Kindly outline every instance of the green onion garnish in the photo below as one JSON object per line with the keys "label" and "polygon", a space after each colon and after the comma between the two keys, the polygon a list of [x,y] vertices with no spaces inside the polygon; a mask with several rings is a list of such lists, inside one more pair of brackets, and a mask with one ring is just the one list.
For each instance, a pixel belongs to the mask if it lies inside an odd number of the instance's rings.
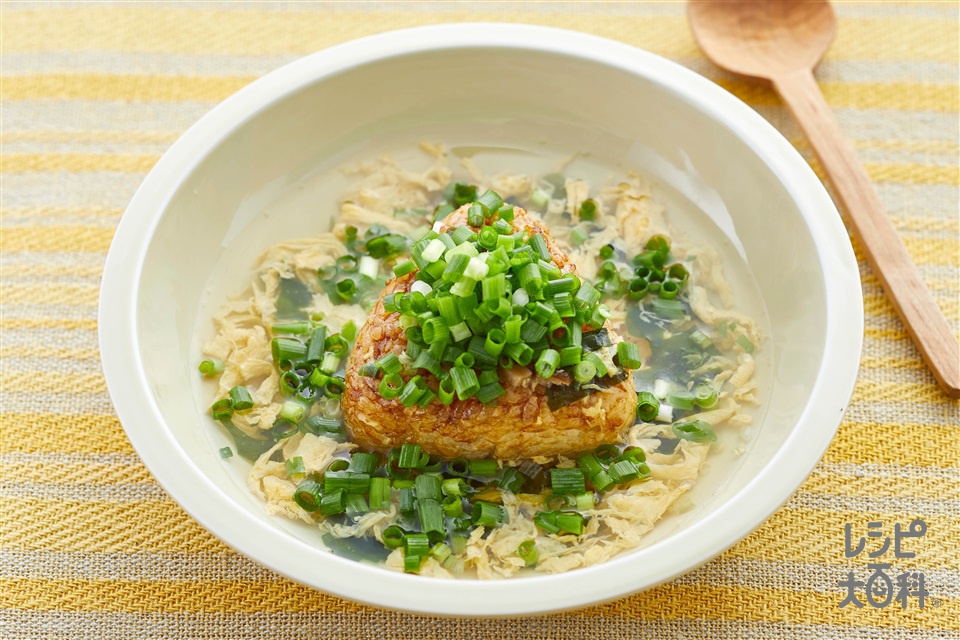
{"label": "green onion garnish", "polygon": [[563,469],[557,468],[550,469],[551,487],[554,493],[562,495],[570,494],[575,495],[580,494],[585,492],[585,479],[583,470],[576,468]]}
{"label": "green onion garnish", "polygon": [[693,420],[682,422],[672,425],[672,432],[679,438],[690,441],[699,443],[716,441],[717,437],[711,426],[706,422],[702,420]]}
{"label": "green onion garnish", "polygon": [[211,412],[214,419],[219,420],[227,420],[233,415],[233,409],[232,402],[229,397],[215,401],[211,407]]}
{"label": "green onion garnish", "polygon": [[660,406],[659,400],[650,392],[645,391],[637,393],[636,417],[643,422],[651,422],[659,415]]}
{"label": "green onion garnish", "polygon": [[526,540],[520,544],[517,551],[517,555],[523,560],[526,566],[535,566],[539,558],[539,553],[535,545],[535,540]]}
{"label": "green onion garnish", "polygon": [[493,527],[502,524],[507,523],[508,517],[506,510],[503,506],[483,501],[478,501],[473,504],[473,511],[471,517],[472,523],[476,526]]}
{"label": "green onion garnish", "polygon": [[229,447],[224,447],[219,450],[219,454],[222,459],[227,459],[233,457],[233,450]]}
{"label": "green onion garnish", "polygon": [[201,362],[198,368],[199,370],[204,376],[211,377],[223,372],[224,368],[224,362],[217,359],[206,359]]}

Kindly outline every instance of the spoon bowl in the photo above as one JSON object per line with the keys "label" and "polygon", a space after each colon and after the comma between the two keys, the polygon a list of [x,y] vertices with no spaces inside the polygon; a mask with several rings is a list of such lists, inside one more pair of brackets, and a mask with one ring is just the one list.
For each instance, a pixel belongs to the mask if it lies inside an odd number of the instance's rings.
{"label": "spoon bowl", "polygon": [[694,35],[700,47],[712,62],[738,75],[759,81],[770,81],[785,74],[813,68],[827,51],[835,35],[836,23],[834,12],[827,0],[769,0],[761,4],[754,0],[731,1],[693,0],[688,5],[688,15]]}

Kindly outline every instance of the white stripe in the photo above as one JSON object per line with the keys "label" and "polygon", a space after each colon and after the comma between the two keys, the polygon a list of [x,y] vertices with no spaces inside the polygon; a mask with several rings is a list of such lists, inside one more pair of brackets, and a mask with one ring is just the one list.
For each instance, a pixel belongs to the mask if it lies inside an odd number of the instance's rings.
{"label": "white stripe", "polygon": [[[96,297],[88,304],[77,304],[73,305],[59,304],[8,304],[1,307],[5,319],[25,319],[48,318],[59,320],[97,320],[97,301]],[[98,284],[91,287],[95,291],[99,289]]]}
{"label": "white stripe", "polygon": [[4,133],[18,133],[28,131],[63,131],[65,123],[69,123],[71,131],[99,131],[107,128],[118,131],[157,133],[182,133],[215,106],[217,102],[137,102],[81,100],[30,100],[26,101],[5,101],[3,109]]}
{"label": "white stripe", "polygon": [[[958,123],[955,112],[943,112],[915,110],[834,108],[833,113],[837,118],[845,134],[853,140],[864,140],[887,141],[891,140],[910,141],[941,141],[955,144],[957,140]],[[792,139],[801,138],[802,134],[798,126],[788,111],[783,106],[761,106],[753,108],[775,126],[786,136]]]}
{"label": "white stripe", "polygon": [[[194,581],[198,575],[215,576],[217,581],[255,580],[260,581],[277,581],[279,576],[237,553],[139,553],[56,552],[37,550],[3,549],[0,553],[0,576],[9,579],[73,580]],[[845,594],[844,590],[836,584],[852,570],[861,574],[867,571],[866,565],[840,565],[733,558],[720,558],[673,581],[671,585],[727,587],[737,587]],[[918,565],[891,564],[888,575],[897,575],[905,571],[924,572],[926,588],[932,596],[952,598],[960,597],[960,572]]]}
{"label": "white stripe", "polygon": [[36,347],[39,353],[52,346],[59,348],[87,350],[98,349],[98,339],[96,329],[72,329],[57,327],[38,327],[34,328],[21,328],[5,329],[2,333],[2,342],[4,347]]}
{"label": "white stripe", "polygon": [[825,511],[841,511],[904,514],[915,516],[938,516],[955,517],[960,516],[960,500],[952,499],[929,500],[920,498],[888,496],[852,496],[805,492],[801,491],[795,494],[784,506],[789,509],[807,509]]}
{"label": "white stripe", "polygon": [[[941,403],[934,403],[911,401],[897,401],[879,402],[866,400],[853,402],[848,407],[845,413],[845,420],[855,422],[872,422],[896,424],[901,424],[906,421],[923,425],[932,425],[955,426],[960,425],[960,410],[955,403],[950,403],[946,399]],[[922,439],[922,433],[918,433],[917,437]]]}
{"label": "white stripe", "polygon": [[137,454],[106,453],[102,454],[91,453],[25,452],[5,452],[0,454],[0,464],[42,464],[75,465],[110,465],[143,467],[143,463]]}
{"label": "white stripe", "polygon": [[960,467],[931,467],[915,465],[900,465],[865,463],[861,464],[849,463],[836,463],[822,462],[814,469],[813,474],[820,475],[840,475],[853,477],[892,478],[912,479],[933,478],[960,480]]}
{"label": "white stripe", "polygon": [[32,373],[40,375],[47,371],[54,371],[61,373],[83,375],[100,374],[102,371],[99,359],[73,359],[69,357],[61,358],[56,358],[36,356],[27,358],[13,357],[4,358],[2,368],[3,374],[14,373]]}
{"label": "white stripe", "polygon": [[114,484],[68,483],[0,482],[0,497],[15,499],[32,499],[48,501],[111,502],[125,503],[150,501],[155,502],[166,502],[172,499],[158,484]]}
{"label": "white stripe", "polygon": [[641,620],[624,616],[585,617],[578,615],[552,616],[548,618],[468,619],[417,616],[405,613],[368,609],[359,612],[203,613],[179,612],[164,613],[99,611],[79,612],[2,609],[0,616],[7,640],[36,640],[40,638],[96,638],[100,640],[181,640],[188,637],[209,640],[263,640],[267,638],[327,638],[331,640],[360,637],[361,629],[379,638],[398,640],[419,640],[425,638],[472,640],[531,638],[562,638],[566,640],[620,640],[642,638],[671,638],[677,640],[728,640],[732,638],[749,638],[769,640],[862,640],[866,638],[883,638],[887,640],[957,640],[960,635],[951,631],[922,628],[861,626],[689,618]]}
{"label": "white stripe", "polygon": [[75,173],[60,172],[32,172],[20,174],[7,174],[3,176],[4,188],[0,194],[0,205],[4,208],[35,207],[67,207],[98,206],[114,208],[125,208],[146,174],[142,173],[109,172],[101,171]]}
{"label": "white stripe", "polygon": [[67,269],[74,267],[84,267],[89,268],[93,267],[102,268],[104,264],[106,255],[99,252],[75,252],[63,251],[61,252],[7,252],[0,254],[0,267],[6,268],[20,266],[34,266],[39,265],[48,266],[52,265],[61,266]]}
{"label": "white stripe", "polygon": [[14,391],[3,393],[0,399],[0,412],[7,413],[46,413],[62,415],[116,415],[108,395],[104,393],[91,393],[79,394],[70,392],[42,393]]}

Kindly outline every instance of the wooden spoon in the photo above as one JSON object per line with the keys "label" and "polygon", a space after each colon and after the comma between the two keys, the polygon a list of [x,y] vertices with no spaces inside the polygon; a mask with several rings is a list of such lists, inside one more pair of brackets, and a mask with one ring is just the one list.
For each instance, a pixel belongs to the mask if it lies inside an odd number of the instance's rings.
{"label": "wooden spoon", "polygon": [[784,101],[808,139],[838,198],[854,234],[858,236],[870,263],[922,356],[945,392],[952,398],[960,397],[960,347],[946,319],[928,291],[881,203],[865,171],[822,95],[813,76],[813,69],[829,47],[835,32],[835,17],[827,0],[689,0],[688,15],[695,39],[708,58],[720,67],[749,79],[771,85]]}

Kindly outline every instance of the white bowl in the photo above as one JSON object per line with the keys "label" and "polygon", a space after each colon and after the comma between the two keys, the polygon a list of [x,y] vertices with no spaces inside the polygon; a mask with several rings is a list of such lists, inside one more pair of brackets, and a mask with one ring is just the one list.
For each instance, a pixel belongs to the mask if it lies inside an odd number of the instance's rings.
{"label": "white bowl", "polygon": [[[210,112],[173,145],[147,177],[123,216],[106,263],[100,302],[99,330],[103,369],[119,417],[141,457],[172,497],[205,527],[240,552],[294,580],[352,600],[395,609],[446,615],[517,615],[569,609],[609,600],[662,583],[707,561],[744,537],[790,497],[820,458],[834,434],[853,389],[860,353],[863,322],[860,280],[849,240],[832,202],[807,164],[776,130],[744,104],[705,78],[658,56],[605,39],[544,27],[463,23],[391,32],[330,48],[286,66],[249,85]],[[390,142],[418,142],[421,138],[487,145],[543,147],[553,152],[582,151],[637,169],[677,191],[706,212],[741,250],[769,314],[771,336],[764,347],[771,374],[764,395],[766,406],[749,447],[732,469],[704,473],[696,509],[658,525],[645,546],[596,566],[567,573],[498,581],[442,580],[401,574],[334,556],[316,547],[308,531],[266,516],[244,486],[242,463],[220,460],[216,449],[227,442],[205,412],[211,393],[197,382],[198,332],[226,291],[207,291],[212,278],[239,292],[257,251],[282,238],[324,230],[334,203],[303,209],[298,230],[278,225],[267,215],[271,203],[293,196],[310,173]]]}

